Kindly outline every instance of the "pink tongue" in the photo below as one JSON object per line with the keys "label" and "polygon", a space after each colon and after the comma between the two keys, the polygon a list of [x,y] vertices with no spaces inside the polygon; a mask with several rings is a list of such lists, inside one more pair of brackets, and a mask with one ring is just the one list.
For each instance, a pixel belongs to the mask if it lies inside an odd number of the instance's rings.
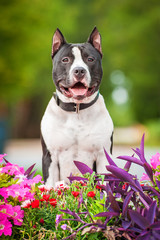
{"label": "pink tongue", "polygon": [[80,95],[78,96],[82,95],[85,95],[87,91],[87,89],[86,88],[82,86],[83,87],[76,87],[70,88],[70,91],[75,95]]}

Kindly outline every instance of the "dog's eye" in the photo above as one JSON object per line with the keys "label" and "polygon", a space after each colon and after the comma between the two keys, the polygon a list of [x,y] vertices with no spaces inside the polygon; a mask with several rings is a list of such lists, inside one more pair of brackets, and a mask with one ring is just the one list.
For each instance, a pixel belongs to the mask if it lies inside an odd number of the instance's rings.
{"label": "dog's eye", "polygon": [[88,57],[87,61],[88,59],[88,62],[93,62],[95,59],[92,57]]}
{"label": "dog's eye", "polygon": [[68,63],[69,62],[69,58],[68,57],[64,57],[63,59],[62,57],[62,62],[64,63]]}

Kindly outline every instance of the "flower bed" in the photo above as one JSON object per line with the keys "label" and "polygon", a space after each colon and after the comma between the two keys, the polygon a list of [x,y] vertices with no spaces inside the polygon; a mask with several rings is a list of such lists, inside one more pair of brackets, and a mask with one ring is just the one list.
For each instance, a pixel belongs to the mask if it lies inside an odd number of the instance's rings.
{"label": "flower bed", "polygon": [[[5,160],[5,155],[0,155],[0,235],[1,239],[103,239],[138,239],[160,239],[160,154],[158,153],[151,158],[151,165],[147,163],[144,154],[144,135],[141,142],[140,148],[133,150],[136,156],[121,156],[117,158],[127,161],[123,169],[119,168],[110,157],[106,151],[105,154],[109,164],[106,167],[109,173],[98,175],[93,172],[89,167],[82,163],[74,161],[81,174],[78,176],[69,176],[70,184],[65,186],[64,182],[57,184],[56,188],[43,185],[40,174],[34,177],[35,171],[32,172],[34,165],[26,171],[21,167],[10,163]],[[145,172],[139,182],[136,176],[128,173],[132,162],[144,168]]]}

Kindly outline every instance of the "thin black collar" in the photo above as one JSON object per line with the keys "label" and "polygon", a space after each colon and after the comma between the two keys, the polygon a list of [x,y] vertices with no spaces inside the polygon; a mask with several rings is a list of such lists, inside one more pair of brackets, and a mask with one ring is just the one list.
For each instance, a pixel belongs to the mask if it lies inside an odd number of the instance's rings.
{"label": "thin black collar", "polygon": [[87,103],[82,103],[78,104],[71,102],[73,103],[67,102],[65,102],[61,101],[55,91],[53,94],[53,98],[54,97],[56,102],[58,106],[62,108],[62,109],[66,111],[79,113],[79,111],[87,108],[94,104],[97,100],[99,96],[99,90],[96,96],[91,102]]}

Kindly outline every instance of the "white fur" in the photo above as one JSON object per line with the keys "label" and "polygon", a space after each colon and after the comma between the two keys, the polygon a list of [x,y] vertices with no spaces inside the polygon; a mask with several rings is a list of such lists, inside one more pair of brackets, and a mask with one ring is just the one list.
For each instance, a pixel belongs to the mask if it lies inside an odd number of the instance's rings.
{"label": "white fur", "polygon": [[48,105],[44,115],[42,119],[41,126],[41,132],[47,147],[51,155],[52,162],[49,168],[49,176],[46,183],[50,185],[54,185],[56,181],[59,181],[58,176],[58,162],[60,167],[60,178],[66,181],[71,172],[74,174],[78,172],[73,162],[74,160],[81,161],[86,164],[92,168],[95,160],[97,161],[97,172],[104,172],[107,161],[105,157],[103,148],[105,147],[108,152],[110,152],[111,138],[110,140],[113,130],[113,124],[110,116],[107,110],[102,96],[100,95],[98,99],[95,104],[88,108],[80,111],[79,114],[72,112],[67,112],[58,107],[56,103],[54,98],[51,99]]}
{"label": "white fur", "polygon": [[[85,69],[86,71],[86,73],[84,81],[87,85],[88,86],[90,85],[91,79],[88,67],[83,60],[81,54],[81,52],[78,47],[73,47],[72,49],[72,53],[74,56],[74,60],[72,65],[71,66],[69,73],[70,79],[73,79],[74,78],[73,74],[74,76],[74,69],[78,67],[81,67]],[[82,82],[83,84],[83,81]]]}

